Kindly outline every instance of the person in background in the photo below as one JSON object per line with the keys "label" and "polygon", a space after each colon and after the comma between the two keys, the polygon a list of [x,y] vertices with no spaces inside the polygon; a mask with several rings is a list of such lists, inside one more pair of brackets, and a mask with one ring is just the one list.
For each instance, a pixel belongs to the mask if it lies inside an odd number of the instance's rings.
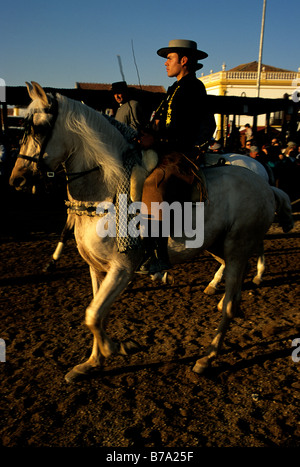
{"label": "person in background", "polygon": [[267,163],[267,156],[265,152],[259,149],[259,147],[254,145],[250,147],[250,151],[249,156],[264,165]]}
{"label": "person in background", "polygon": [[245,147],[243,151],[244,154],[248,156],[250,155],[250,149],[252,144],[251,141],[249,141],[245,143]]}
{"label": "person in background", "polygon": [[297,149],[296,161],[297,165],[300,165],[300,144]]}
{"label": "person in background", "polygon": [[250,124],[247,123],[245,126],[245,132],[246,140],[246,144],[249,140],[251,142],[253,138],[253,132],[251,127]]}
{"label": "person in background", "polygon": [[281,153],[281,147],[277,138],[272,138],[271,143],[270,147],[269,145],[269,150],[268,152],[270,160],[274,165],[279,161],[279,156]]}
{"label": "person in background", "polygon": [[118,82],[112,83],[112,88],[111,88],[114,98],[119,105],[115,117],[116,120],[128,126],[132,127],[135,131],[140,131],[141,128],[145,126],[145,123],[141,106],[136,100],[130,99],[130,94],[129,89],[125,81]]}
{"label": "person in background", "polygon": [[290,158],[293,161],[295,161],[297,154],[297,145],[295,142],[289,141],[287,145],[287,146],[283,152],[284,152],[285,156]]}

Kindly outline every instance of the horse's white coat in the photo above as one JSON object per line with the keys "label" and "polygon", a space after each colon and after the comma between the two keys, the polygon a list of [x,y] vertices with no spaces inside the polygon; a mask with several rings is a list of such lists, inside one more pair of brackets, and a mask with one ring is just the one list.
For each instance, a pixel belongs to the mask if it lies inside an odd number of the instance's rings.
{"label": "horse's white coat", "polygon": [[255,173],[260,176],[265,180],[268,181],[269,179],[268,173],[262,164],[253,158],[249,156],[237,154],[228,153],[224,154],[216,154],[212,153],[205,155],[204,164],[211,165],[216,164],[219,160],[221,158],[225,159],[227,164],[235,166],[243,167]]}

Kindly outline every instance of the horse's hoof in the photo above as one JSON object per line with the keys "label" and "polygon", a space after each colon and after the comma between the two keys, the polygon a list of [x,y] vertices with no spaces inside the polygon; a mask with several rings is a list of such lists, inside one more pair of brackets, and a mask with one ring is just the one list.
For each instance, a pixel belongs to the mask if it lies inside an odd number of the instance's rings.
{"label": "horse's hoof", "polygon": [[205,294],[210,295],[214,295],[216,292],[216,288],[212,286],[208,285],[205,289],[204,292]]}
{"label": "horse's hoof", "polygon": [[156,273],[151,275],[152,282],[153,281],[159,281],[163,283],[165,285],[173,285],[175,281],[173,275],[166,271],[167,272],[161,273],[163,272],[156,272]]}
{"label": "horse's hoof", "polygon": [[168,272],[165,272],[162,279],[162,283],[168,285],[174,285],[175,281],[174,276]]}
{"label": "horse's hoof", "polygon": [[81,373],[79,373],[75,370],[73,369],[65,375],[65,379],[67,383],[75,383],[83,379],[83,374]]}
{"label": "horse's hoof", "polygon": [[260,285],[262,281],[263,280],[257,277],[255,277],[252,282],[256,285]]}
{"label": "horse's hoof", "polygon": [[43,272],[54,272],[52,271],[56,270],[56,262],[55,260],[51,260],[48,264],[47,263],[43,269]]}
{"label": "horse's hoof", "polygon": [[77,365],[70,371],[65,375],[65,380],[69,383],[76,383],[83,380],[90,378],[91,376],[99,373],[101,369],[101,367],[96,367],[91,365],[87,362],[85,362],[85,363]]}
{"label": "horse's hoof", "polygon": [[119,354],[125,356],[131,355],[138,352],[141,348],[139,344],[132,340],[128,340],[128,341],[120,343]]}
{"label": "horse's hoof", "polygon": [[210,367],[210,362],[207,356],[202,358],[196,361],[196,363],[193,368],[193,372],[198,373],[196,374],[200,375],[204,374],[206,370]]}

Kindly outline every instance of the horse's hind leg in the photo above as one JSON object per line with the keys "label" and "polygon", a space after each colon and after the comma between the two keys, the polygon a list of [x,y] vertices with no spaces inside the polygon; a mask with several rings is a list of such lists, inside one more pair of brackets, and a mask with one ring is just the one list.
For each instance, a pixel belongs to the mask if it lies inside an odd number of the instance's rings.
{"label": "horse's hind leg", "polygon": [[74,222],[73,217],[75,216],[69,214],[66,222],[62,232],[61,233],[59,241],[54,252],[50,261],[45,266],[43,270],[45,272],[50,272],[54,270],[55,270],[57,263],[61,256],[64,247],[68,239],[71,237],[73,229]]}
{"label": "horse's hind leg", "polygon": [[255,277],[253,279],[253,283],[257,285],[260,285],[262,281],[262,276],[265,270],[265,258],[264,254],[263,254],[258,257],[257,266],[257,273]]}
{"label": "horse's hind leg", "polygon": [[234,261],[226,261],[225,282],[225,294],[222,300],[222,318],[215,335],[205,357],[198,359],[193,369],[193,371],[199,374],[203,373],[211,364],[214,359],[216,358],[220,351],[228,328],[232,320],[236,315],[239,309],[244,271],[246,266],[246,261],[242,262],[238,260]]}
{"label": "horse's hind leg", "polygon": [[264,246],[263,241],[262,243],[259,247],[257,252],[258,256],[257,265],[257,272],[255,276],[252,281],[254,284],[259,285],[260,285],[262,281],[262,277],[265,270],[265,261],[264,250]]}
{"label": "horse's hind leg", "polygon": [[214,295],[222,279],[225,268],[225,264],[221,264],[221,265],[215,274],[213,280],[209,283],[207,287],[205,288],[204,293],[208,295]]}

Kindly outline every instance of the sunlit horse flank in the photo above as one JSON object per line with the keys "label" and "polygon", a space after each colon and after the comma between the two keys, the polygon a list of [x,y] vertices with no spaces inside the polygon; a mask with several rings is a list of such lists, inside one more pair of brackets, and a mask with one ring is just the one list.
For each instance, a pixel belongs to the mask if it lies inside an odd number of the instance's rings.
{"label": "sunlit horse flank", "polygon": [[[225,166],[206,170],[208,199],[205,203],[205,236],[203,246],[198,250],[185,248],[185,238],[169,239],[169,253],[171,262],[175,264],[192,258],[202,250],[207,250],[218,257],[224,258],[226,264],[225,283],[225,294],[222,300],[222,319],[206,355],[198,360],[193,369],[196,373],[201,373],[208,367],[218,354],[229,325],[239,309],[243,277],[248,260],[262,243],[263,239],[273,220],[276,207],[275,198],[271,187],[254,173],[238,167]],[[117,129],[100,114],[84,105],[57,94],[58,114],[55,122],[49,110],[54,98],[46,95],[43,89],[36,83],[27,86],[33,102],[30,106],[33,124],[38,120],[40,124],[50,125],[50,137],[44,151],[39,153],[39,148],[32,142],[35,137],[43,147],[43,133],[35,135],[35,127],[31,127],[31,132],[20,151],[20,155],[11,174],[10,183],[17,187],[26,187],[27,183],[33,183],[32,175],[38,171],[55,171],[60,164],[64,163],[67,172],[85,172],[96,164],[100,169],[89,173],[68,185],[68,196],[70,201],[94,201],[113,200],[117,184],[122,176],[122,155],[128,148],[128,144]],[[110,237],[100,238],[96,232],[97,218],[88,216],[75,216],[75,236],[79,252],[89,265],[93,291],[93,298],[86,310],[85,322],[94,336],[93,346],[91,355],[87,361],[74,367],[66,376],[66,380],[70,382],[101,368],[106,358],[115,353],[127,354],[127,345],[114,343],[105,332],[104,323],[111,305],[134,277],[134,273],[142,258],[142,251],[136,250],[124,254],[117,251],[115,239]]]}

